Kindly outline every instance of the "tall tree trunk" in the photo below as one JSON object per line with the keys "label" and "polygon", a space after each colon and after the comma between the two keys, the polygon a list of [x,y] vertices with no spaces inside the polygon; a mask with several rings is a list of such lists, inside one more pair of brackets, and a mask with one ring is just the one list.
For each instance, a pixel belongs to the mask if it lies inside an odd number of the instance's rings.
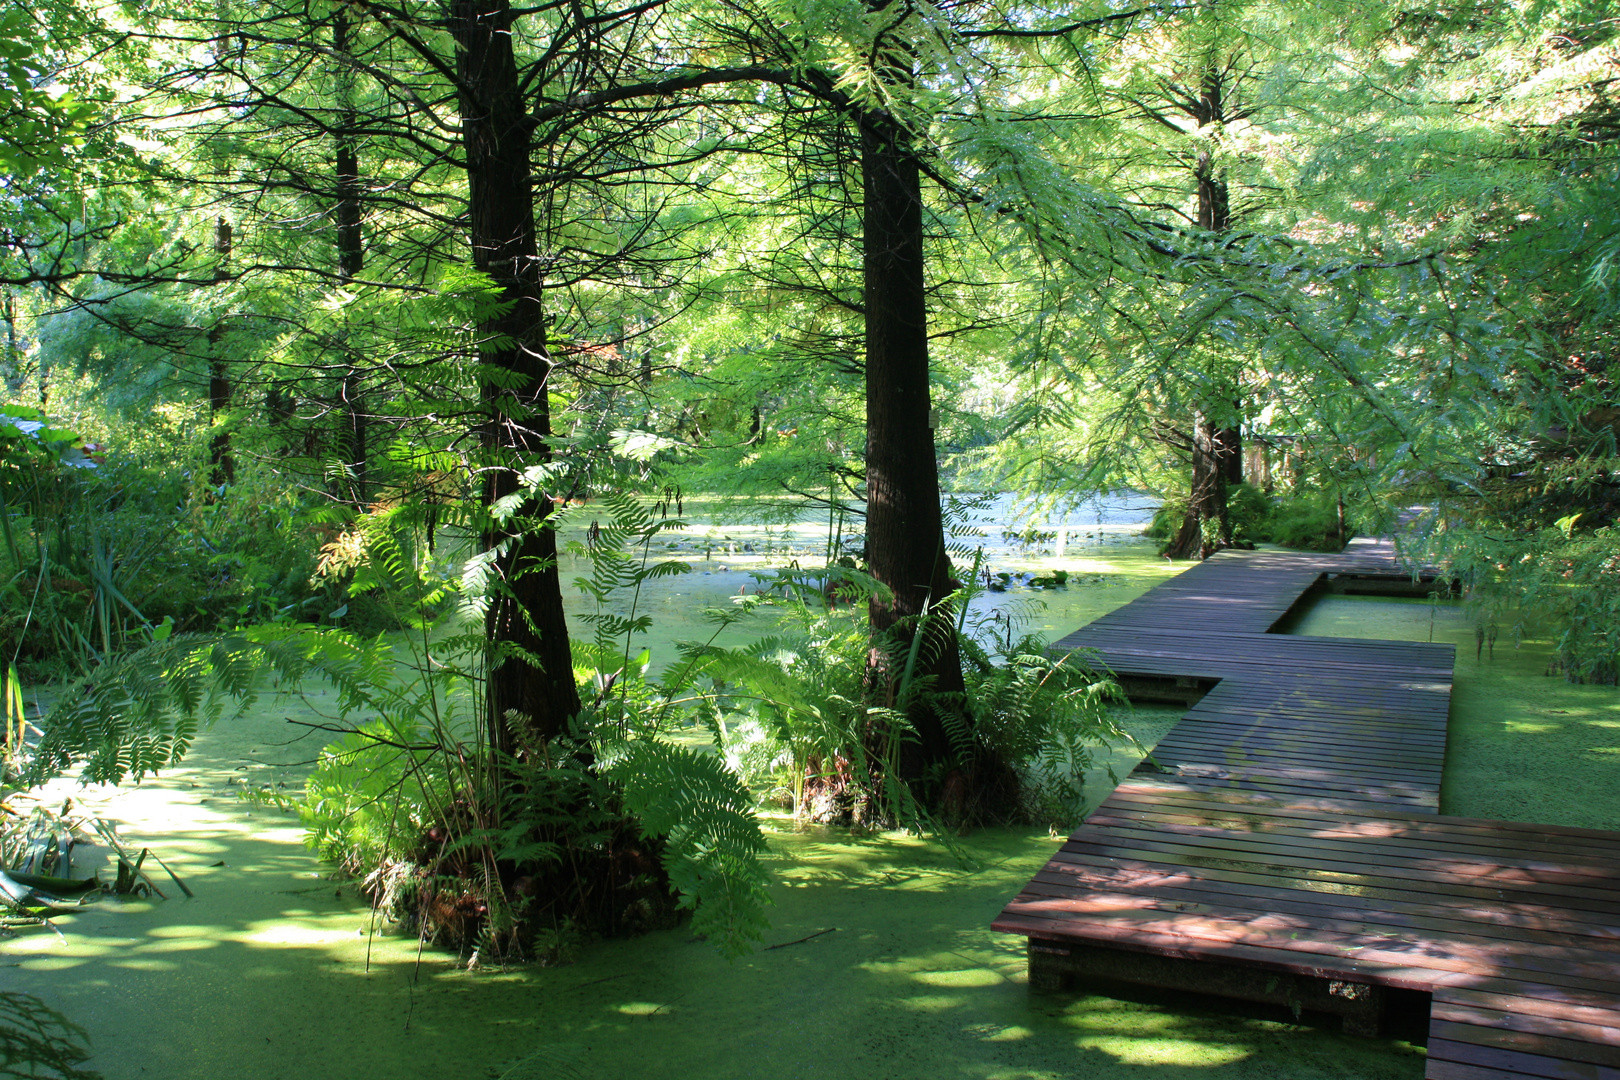
{"label": "tall tree trunk", "polygon": [[[227,426],[227,416],[233,393],[225,351],[225,328],[222,316],[217,315],[208,333],[210,419],[215,431],[210,442],[211,483],[217,490],[235,482],[235,464],[230,433]],[[232,226],[223,215],[216,220],[214,248],[218,259],[215,274],[215,283],[222,284],[230,279],[229,263],[233,246]]]}
{"label": "tall tree trunk", "polygon": [[[861,126],[864,193],[864,295],[866,328],[867,482],[867,553],[872,575],[893,591],[893,603],[871,602],[870,615],[873,636],[888,633],[904,622],[902,638],[925,634],[912,677],[931,677],[935,693],[962,693],[964,684],[950,610],[938,606],[954,589],[944,542],[937,463],[932,433],[920,173],[901,128],[885,118],[867,116]],[[921,779],[928,766],[951,760],[951,743],[937,709],[923,705],[909,712],[918,738],[902,747],[899,766],[903,779]],[[891,668],[878,673],[892,696],[905,672]]]}
{"label": "tall tree trunk", "polygon": [[27,379],[24,352],[17,328],[16,300],[13,292],[9,287],[0,292],[0,297],[3,301],[3,317],[6,324],[6,336],[4,362],[0,367],[0,379],[3,379],[8,396],[14,399],[20,398]]}
{"label": "tall tree trunk", "polygon": [[1214,434],[1215,455],[1224,481],[1227,485],[1244,483],[1244,455],[1241,428],[1236,425],[1217,428]]}
{"label": "tall tree trunk", "polygon": [[[344,8],[338,8],[333,21],[333,49],[339,64],[340,123],[335,135],[336,209],[336,240],[340,286],[349,287],[363,270],[364,255],[358,151],[354,134],[356,122],[352,101],[352,72],[349,67],[349,22]],[[357,510],[369,503],[368,464],[368,419],[365,407],[362,374],[351,354],[343,359],[344,374],[340,386],[340,436],[338,441],[348,479],[348,500]],[[345,330],[343,348],[347,354],[353,348]]]}
{"label": "tall tree trunk", "polygon": [[[1202,408],[1194,413],[1192,445],[1193,470],[1187,511],[1181,526],[1164,553],[1174,558],[1207,557],[1215,550],[1233,544],[1226,486],[1242,481],[1242,452],[1241,429],[1237,424],[1216,427]],[[1230,195],[1228,185],[1209,148],[1202,148],[1194,161],[1194,175],[1197,185],[1197,220],[1200,227],[1219,234],[1231,227]],[[1221,71],[1212,64],[1205,72],[1195,113],[1200,128],[1224,125],[1224,83]]]}
{"label": "tall tree trunk", "polygon": [[486,686],[487,735],[491,750],[502,756],[516,749],[516,732],[524,727],[539,740],[557,738],[580,709],[564,615],[555,533],[549,528],[550,500],[544,495],[524,499],[511,517],[493,518],[496,503],[520,491],[520,470],[552,461],[547,385],[554,364],[545,346],[542,286],[530,179],[531,130],[520,90],[510,31],[514,17],[508,0],[453,0],[451,24],[455,35],[474,265],[497,283],[505,309],[480,324],[480,361],[491,374],[480,385],[486,418],[481,441],[488,455],[482,499],[488,519],[482,538],[496,580],[485,619],[490,648]]}

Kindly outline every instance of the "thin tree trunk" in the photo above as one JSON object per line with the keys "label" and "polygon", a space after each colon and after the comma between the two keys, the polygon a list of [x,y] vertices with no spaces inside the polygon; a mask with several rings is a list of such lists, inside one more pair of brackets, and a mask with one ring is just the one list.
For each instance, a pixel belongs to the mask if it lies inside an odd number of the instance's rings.
{"label": "thin tree trunk", "polygon": [[[871,602],[870,615],[874,638],[905,622],[902,639],[925,634],[912,677],[931,677],[934,693],[962,693],[964,684],[950,610],[938,606],[954,589],[944,542],[937,463],[932,433],[920,173],[900,128],[886,119],[867,117],[862,124],[862,166],[864,186],[864,293],[866,328],[867,480],[867,553],[872,575],[893,591],[893,603]],[[909,711],[918,738],[903,745],[898,767],[904,780],[917,781],[929,766],[951,760],[952,745],[937,710],[924,704]],[[905,671],[891,667],[879,673],[890,696],[898,692]]]}
{"label": "thin tree trunk", "polygon": [[[235,482],[235,465],[230,434],[226,422],[233,391],[224,345],[225,327],[221,316],[217,315],[208,333],[209,355],[209,394],[210,416],[214,431],[210,444],[211,482],[217,490]],[[218,261],[215,273],[216,284],[223,284],[230,279],[229,262],[233,246],[232,226],[224,216],[219,216],[216,222],[214,246]]]}
{"label": "thin tree trunk", "polygon": [[[337,193],[336,220],[339,285],[349,287],[363,270],[364,255],[358,151],[353,133],[356,122],[352,102],[352,74],[349,69],[349,25],[346,12],[340,7],[333,18],[333,47],[341,68],[339,75],[342,116],[335,138],[335,165]],[[359,510],[369,502],[368,466],[368,420],[365,406],[362,374],[351,355],[344,358],[344,373],[340,388],[341,429],[339,443],[348,480],[348,501]],[[345,330],[343,345],[346,352],[352,347]]]}
{"label": "thin tree trunk", "polygon": [[[456,43],[474,265],[496,282],[506,309],[480,323],[480,362],[497,375],[482,381],[481,394],[487,417],[481,440],[489,456],[482,495],[484,510],[492,515],[497,503],[520,491],[519,470],[551,461],[547,382],[555,364],[545,348],[541,281],[530,179],[531,131],[520,91],[510,32],[514,17],[508,0],[453,0],[451,21]],[[517,750],[516,733],[523,728],[542,741],[562,736],[580,708],[564,614],[555,535],[548,525],[552,502],[543,495],[525,498],[511,517],[486,522],[482,542],[494,555],[490,568],[496,579],[485,619],[490,651],[486,687],[486,719],[490,749],[500,756]]]}
{"label": "thin tree trunk", "polygon": [[1214,448],[1219,470],[1226,485],[1232,485],[1244,483],[1244,455],[1241,428],[1234,425],[1216,429],[1214,436]]}
{"label": "thin tree trunk", "polygon": [[0,376],[4,380],[8,396],[14,399],[20,398],[27,378],[21,341],[17,332],[17,316],[15,294],[7,287],[3,293],[3,315],[6,325],[6,336],[4,364]]}

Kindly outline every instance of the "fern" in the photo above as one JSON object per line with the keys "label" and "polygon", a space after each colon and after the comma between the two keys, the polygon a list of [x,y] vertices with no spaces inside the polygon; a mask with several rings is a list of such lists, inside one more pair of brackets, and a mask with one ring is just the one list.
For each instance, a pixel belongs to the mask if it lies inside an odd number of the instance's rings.
{"label": "fern", "polygon": [[626,809],[635,817],[646,835],[665,837],[664,865],[683,905],[692,910],[694,930],[709,937],[729,956],[744,954],[767,927],[764,912],[770,901],[760,858],[766,848],[749,791],[717,757],[649,738],[603,744],[598,750],[601,773],[621,788]]}
{"label": "fern", "polygon": [[[606,522],[593,521],[587,534],[587,544],[575,549],[590,558],[591,574],[574,580],[576,585],[593,603],[594,609],[579,616],[593,627],[594,656],[603,671],[617,671],[629,667],[631,637],[651,630],[651,617],[638,613],[641,587],[648,581],[690,572],[688,564],[670,560],[652,562],[649,558],[650,544],[662,532],[683,527],[680,521],[656,516],[636,499],[624,494],[610,494],[602,498],[602,507],[607,511]],[[613,598],[629,593],[629,612],[621,613],[611,609]],[[621,655],[617,665],[607,659],[615,650]]]}
{"label": "fern", "polygon": [[372,702],[371,688],[383,682],[390,651],[380,642],[368,643],[333,629],[274,624],[217,635],[175,635],[106,661],[90,676],[69,686],[41,723],[42,736],[23,774],[24,784],[35,785],[80,766],[83,782],[116,784],[127,778],[138,779],[178,763],[200,730],[249,707],[268,680],[291,683],[316,674],[334,687],[345,710]]}
{"label": "fern", "polygon": [[1113,717],[1107,706],[1123,698],[1116,684],[1096,669],[1094,655],[1072,653],[1058,659],[1050,655],[1046,641],[1034,634],[1006,644],[1007,658],[1001,665],[978,668],[967,673],[968,693],[975,718],[974,737],[995,756],[1022,773],[1024,813],[1033,818],[1046,818],[1051,825],[1067,825],[1078,817],[1084,806],[1083,776],[1095,764],[1094,749],[1114,745],[1138,746]]}
{"label": "fern", "polygon": [[327,860],[357,873],[382,865],[418,839],[432,821],[445,818],[456,797],[457,782],[449,766],[451,761],[420,724],[394,716],[377,718],[324,749],[305,787],[305,797],[296,807],[306,828],[306,844]]}

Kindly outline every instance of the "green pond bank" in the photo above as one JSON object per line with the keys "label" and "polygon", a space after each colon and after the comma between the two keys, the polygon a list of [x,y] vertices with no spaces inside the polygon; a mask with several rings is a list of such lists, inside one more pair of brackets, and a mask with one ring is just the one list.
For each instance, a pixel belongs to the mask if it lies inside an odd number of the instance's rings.
{"label": "green pond bank", "polygon": [[[364,900],[313,860],[292,817],[238,800],[241,787],[299,782],[326,737],[286,721],[313,718],[304,700],[269,698],[241,721],[205,734],[184,766],[138,788],[63,790],[118,821],[131,841],[152,845],[194,888],[196,899],[101,903],[56,921],[64,937],[33,929],[0,943],[0,987],[37,993],[89,1031],[95,1055],[86,1064],[113,1080],[136,1077],[319,1080],[329,1078],[850,1078],[1028,1080],[1063,1077],[1204,1078],[1212,1080],[1421,1077],[1422,1049],[1400,1039],[1362,1040],[1281,1011],[1165,994],[1030,996],[1025,985],[1022,940],[989,932],[990,919],[1057,845],[1042,829],[986,829],[963,840],[971,866],[916,838],[773,827],[770,858],[776,904],[764,949],[732,963],[682,930],[584,946],[575,964],[466,972],[451,958],[373,928]],[[1472,627],[1454,605],[1329,597],[1295,622],[1293,633],[1456,641],[1459,650],[1443,808],[1449,813],[1620,829],[1614,770],[1620,762],[1620,695],[1613,688],[1581,687],[1544,677],[1545,648],[1497,646],[1495,661],[1475,659]],[[1144,545],[1099,555],[1101,581],[1047,593],[1060,632],[1070,630],[1174,573]],[[1130,724],[1150,743],[1174,720],[1169,710],[1140,710]]]}

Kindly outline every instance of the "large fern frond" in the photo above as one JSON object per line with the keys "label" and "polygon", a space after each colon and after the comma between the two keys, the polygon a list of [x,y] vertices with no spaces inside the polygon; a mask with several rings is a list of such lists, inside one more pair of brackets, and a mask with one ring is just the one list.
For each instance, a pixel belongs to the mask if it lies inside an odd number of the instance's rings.
{"label": "large fern frond", "polygon": [[693,911],[693,929],[711,937],[724,953],[734,956],[745,952],[766,928],[764,911],[770,900],[760,859],[766,844],[752,808],[752,795],[718,757],[678,745],[647,739],[608,743],[599,749],[601,774],[621,786],[626,809],[637,818],[645,834],[666,836],[665,868],[684,905]]}

